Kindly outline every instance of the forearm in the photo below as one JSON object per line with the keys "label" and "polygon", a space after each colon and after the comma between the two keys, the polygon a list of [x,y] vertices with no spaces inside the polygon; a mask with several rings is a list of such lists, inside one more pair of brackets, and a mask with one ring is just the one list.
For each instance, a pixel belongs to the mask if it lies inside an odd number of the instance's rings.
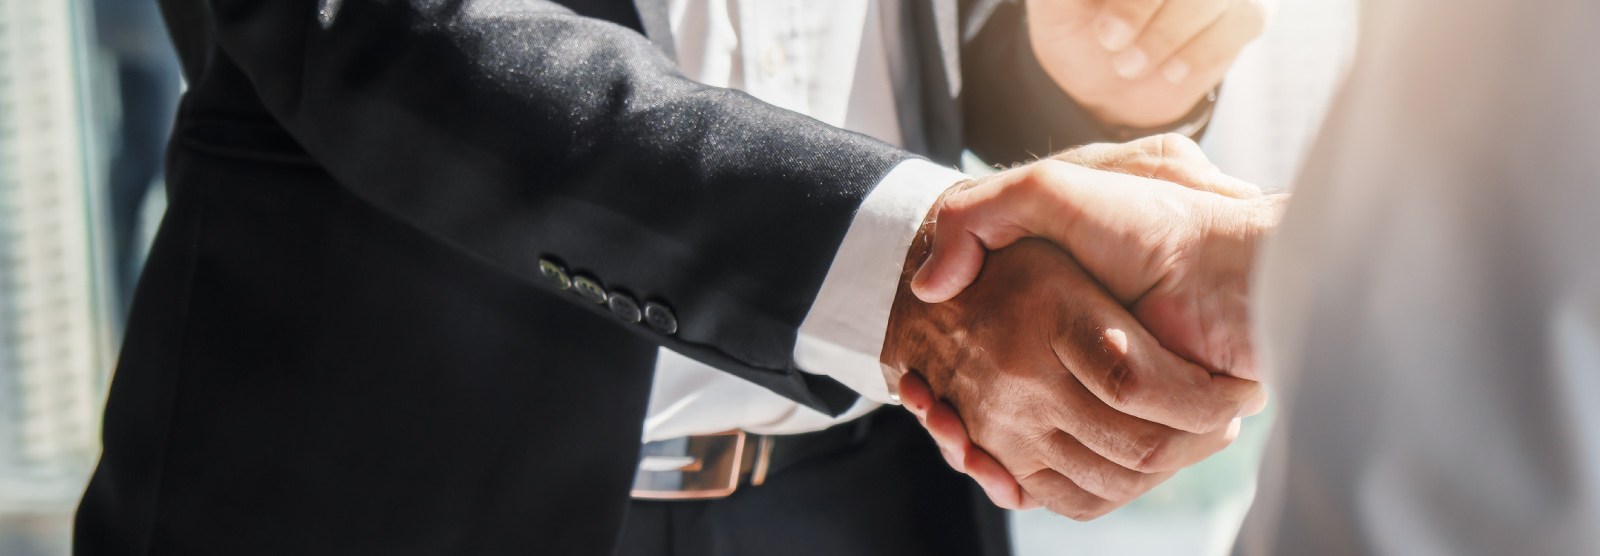
{"label": "forearm", "polygon": [[632,327],[668,346],[744,376],[805,388],[792,360],[797,330],[858,204],[882,175],[909,155],[886,145],[772,107],[741,93],[702,86],[680,76],[671,62],[637,32],[540,2],[516,7],[467,5],[441,10],[418,3],[347,2],[323,25],[316,16],[316,1],[212,2],[221,53],[247,75],[270,113],[318,165],[362,199],[469,253],[545,287],[537,262],[552,258],[572,272],[600,280],[608,290],[671,305],[681,322],[671,335]]}

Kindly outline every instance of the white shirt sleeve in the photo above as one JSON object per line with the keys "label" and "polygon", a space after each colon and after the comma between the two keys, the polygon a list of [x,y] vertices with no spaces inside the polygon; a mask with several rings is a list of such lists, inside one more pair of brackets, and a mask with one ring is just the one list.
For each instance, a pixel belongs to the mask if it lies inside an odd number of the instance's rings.
{"label": "white shirt sleeve", "polygon": [[907,252],[928,212],[943,191],[970,176],[922,159],[911,159],[894,167],[865,199],[851,223],[812,306],[801,325],[794,356],[799,367],[807,372],[831,377],[870,400],[881,403],[897,403],[890,393],[880,361],[889,315],[899,284]]}

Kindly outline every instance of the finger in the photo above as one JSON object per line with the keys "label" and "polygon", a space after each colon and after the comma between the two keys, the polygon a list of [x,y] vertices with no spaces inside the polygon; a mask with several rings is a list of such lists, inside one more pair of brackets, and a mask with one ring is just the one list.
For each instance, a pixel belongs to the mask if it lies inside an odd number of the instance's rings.
{"label": "finger", "polygon": [[1030,510],[1042,507],[1042,504],[1030,493],[1023,489],[1022,492],[1022,503],[1018,510]]}
{"label": "finger", "polygon": [[927,303],[940,303],[955,297],[975,280],[981,269],[986,252],[980,240],[955,221],[936,225],[929,255],[915,274],[910,284],[913,293],[921,300]]}
{"label": "finger", "polygon": [[1189,137],[1175,132],[1145,137],[1139,141],[1140,148],[1153,167],[1147,176],[1175,183],[1193,189],[1215,193],[1234,198],[1256,198],[1263,194],[1258,186],[1226,174],[1211,161],[1202,148]]}
{"label": "finger", "polygon": [[[1213,375],[1202,368],[1167,351],[1132,322],[1101,330],[1104,349],[1099,351],[1057,349],[1065,366],[1099,399],[1115,410],[1190,433],[1203,434],[1217,430],[1242,411],[1247,401],[1256,396],[1261,385],[1256,382],[1223,375]],[[1083,337],[1088,333],[1080,331],[1076,335]]]}
{"label": "finger", "polygon": [[898,390],[902,406],[915,415],[920,420],[924,420],[928,409],[935,401],[929,385],[917,372],[906,372],[901,377],[898,384]]}
{"label": "finger", "polygon": [[952,193],[936,209],[929,254],[910,282],[912,292],[925,303],[940,303],[955,297],[976,279],[981,270],[988,249],[1000,249],[1029,232],[1013,224],[1014,219],[1031,200],[1014,186],[1032,178],[1031,166],[1001,173],[962,185],[960,190]]}
{"label": "finger", "polygon": [[1052,157],[1067,162],[1097,169],[1140,175],[1152,172],[1168,172],[1176,170],[1185,170],[1189,172],[1218,170],[1196,143],[1185,135],[1173,133],[1146,136],[1122,143],[1093,143],[1058,153]]}
{"label": "finger", "polygon": [[1164,0],[1109,0],[1103,4],[1093,20],[1092,27],[1097,42],[1109,52],[1121,52],[1132,44],[1153,16],[1163,6]]}
{"label": "finger", "polygon": [[1130,469],[1102,457],[1065,432],[1055,431],[1047,438],[1038,443],[1042,450],[1039,455],[1044,458],[1040,463],[1068,478],[1081,489],[1101,499],[1121,503],[1130,501],[1166,479],[1173,471],[1146,473]]}
{"label": "finger", "polygon": [[1153,178],[1171,182],[1193,189],[1215,193],[1235,198],[1254,198],[1262,195],[1261,189],[1253,184],[1225,174],[1211,162],[1202,149],[1189,138],[1180,134],[1159,134],[1119,144],[1105,143],[1087,145],[1055,155],[1055,159],[1095,169]]}
{"label": "finger", "polygon": [[1007,509],[1027,509],[1037,507],[1037,503],[1026,499],[1015,479],[1001,464],[986,452],[972,444],[968,433],[958,416],[950,406],[934,399],[925,382],[913,373],[907,373],[901,380],[902,401],[920,405],[920,413],[927,417],[921,421],[949,462],[953,458],[952,468],[965,473],[973,478],[997,506]]}
{"label": "finger", "polygon": [[1217,170],[1212,172],[1200,175],[1168,178],[1162,178],[1190,188],[1214,193],[1237,199],[1257,198],[1264,194],[1260,186]]}
{"label": "finger", "polygon": [[1026,497],[1016,478],[983,449],[974,448],[968,452],[964,465],[967,474],[975,480],[995,504],[1002,508],[1014,510],[1023,510],[1037,507],[1037,503]]}
{"label": "finger", "polygon": [[1050,469],[1044,469],[1018,479],[1022,488],[1045,507],[1055,513],[1079,521],[1086,521],[1101,516],[1121,505],[1098,497],[1081,488],[1066,477]]}
{"label": "finger", "polygon": [[1027,0],[1025,7],[1029,25],[1066,35],[1082,33],[1091,24],[1098,11],[1098,5],[1105,0]]}
{"label": "finger", "polygon": [[1240,412],[1240,417],[1247,417],[1256,415],[1264,411],[1269,401],[1269,394],[1267,388],[1262,388],[1257,395],[1246,403],[1244,409]]}
{"label": "finger", "polygon": [[969,435],[954,409],[944,403],[935,401],[929,408],[925,426],[952,468],[973,478],[997,506],[1007,509],[1024,509],[1024,505],[1020,486],[1006,468],[985,451],[971,442]]}
{"label": "finger", "polygon": [[924,425],[934,440],[952,461],[950,466],[960,472],[966,473],[965,463],[969,452],[974,449],[964,425],[952,407],[943,403],[935,403],[929,407]]}
{"label": "finger", "polygon": [[1155,473],[1173,471],[1192,465],[1216,453],[1231,444],[1232,440],[1225,428],[1203,434],[1195,434],[1136,418],[1111,408],[1076,381],[1066,381],[1063,391],[1068,398],[1050,418],[1050,423],[1098,456],[1124,468],[1143,473]]}
{"label": "finger", "polygon": [[1206,83],[1216,83],[1246,44],[1261,34],[1265,27],[1267,19],[1267,9],[1255,0],[1233,0],[1225,13],[1208,27],[1176,50],[1160,67],[1163,78],[1175,85],[1194,79],[1202,79]]}
{"label": "finger", "polygon": [[1216,375],[1167,351],[1119,304],[1102,290],[1085,290],[1070,293],[1078,300],[1075,317],[1065,319],[1060,330],[1052,337],[1052,347],[1063,365],[1094,395],[1113,409],[1143,419],[1188,432],[1201,434],[1222,428],[1240,412],[1261,387],[1259,383],[1228,376]]}
{"label": "finger", "polygon": [[[1149,24],[1138,37],[1132,46],[1117,56],[1142,56],[1147,63],[1146,68],[1161,68],[1163,78],[1170,83],[1180,83],[1192,69],[1184,62],[1168,64],[1169,60],[1175,53],[1218,20],[1229,8],[1231,0],[1172,0],[1165,3],[1160,11],[1153,16]],[[1144,75],[1142,74],[1122,76],[1130,79]],[[1112,64],[1116,68],[1116,59]]]}

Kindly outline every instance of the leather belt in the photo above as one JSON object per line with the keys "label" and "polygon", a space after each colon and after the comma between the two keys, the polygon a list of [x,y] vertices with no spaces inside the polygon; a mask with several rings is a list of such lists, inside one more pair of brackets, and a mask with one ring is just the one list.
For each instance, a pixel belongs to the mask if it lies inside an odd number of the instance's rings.
{"label": "leather belt", "polygon": [[743,486],[759,486],[773,475],[805,459],[835,453],[855,446],[865,440],[872,419],[870,415],[817,432],[789,435],[765,435],[736,430],[643,443],[632,489],[632,498],[642,500],[707,500],[727,497]]}

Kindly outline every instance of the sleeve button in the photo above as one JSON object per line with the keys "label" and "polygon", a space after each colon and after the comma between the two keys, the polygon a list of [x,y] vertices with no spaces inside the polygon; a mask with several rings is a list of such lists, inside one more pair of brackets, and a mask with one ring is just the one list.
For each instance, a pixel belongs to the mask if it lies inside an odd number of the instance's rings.
{"label": "sleeve button", "polygon": [[636,301],[632,298],[624,294],[614,292],[609,295],[607,303],[612,314],[621,320],[630,323],[637,323],[641,321],[642,312]]}
{"label": "sleeve button", "polygon": [[547,283],[560,290],[567,290],[572,286],[572,282],[566,270],[561,266],[547,259],[541,258],[538,263],[540,272]]}
{"label": "sleeve button", "polygon": [[675,334],[678,329],[678,321],[672,311],[664,305],[654,302],[647,302],[644,306],[644,318],[650,327],[661,334],[668,335]]}
{"label": "sleeve button", "polygon": [[606,304],[608,296],[603,287],[594,279],[584,276],[578,276],[573,279],[573,290],[581,297],[593,303],[600,304]]}

